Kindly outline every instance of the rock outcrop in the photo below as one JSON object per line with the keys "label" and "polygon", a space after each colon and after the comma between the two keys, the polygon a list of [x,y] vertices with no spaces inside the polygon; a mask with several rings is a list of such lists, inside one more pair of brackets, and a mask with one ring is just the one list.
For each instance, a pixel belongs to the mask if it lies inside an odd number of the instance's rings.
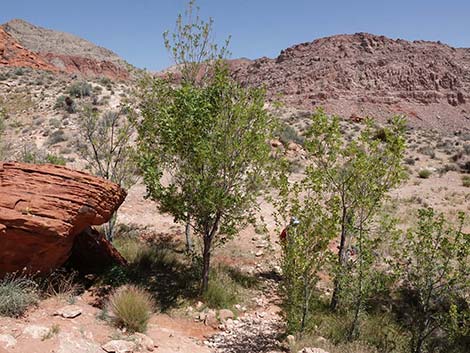
{"label": "rock outcrop", "polygon": [[[0,164],[0,276],[10,272],[21,271],[46,273],[64,264],[70,258],[73,249],[75,258],[81,258],[83,263],[90,264],[102,255],[102,263],[114,261],[123,263],[124,261],[108,242],[95,233],[90,233],[89,227],[107,222],[123,201],[126,195],[120,187],[108,181],[81,172],[70,170],[64,167],[49,165],[37,165],[5,162]],[[82,241],[92,234],[96,242]],[[88,255],[87,243],[95,246]],[[74,248],[77,239],[82,239],[79,246]]]}
{"label": "rock outcrop", "polygon": [[28,60],[21,58],[14,61],[0,60],[0,65],[29,67],[37,69],[56,71],[60,71],[73,74],[80,74],[87,77],[103,76],[113,79],[129,79],[129,74],[127,67],[127,63],[111,50],[98,46],[86,40],[71,34],[52,30],[36,26],[20,19],[15,19],[0,26],[0,51],[5,40],[4,35],[8,36],[8,43],[14,42],[14,48],[21,53],[27,53]]}
{"label": "rock outcrop", "polygon": [[276,59],[262,58],[252,61],[239,61],[231,65],[235,77],[244,85],[257,86],[265,86],[270,99],[284,101],[287,106],[310,111],[321,106],[328,112],[347,117],[352,115],[377,117],[385,120],[395,114],[405,114],[414,126],[433,127],[454,130],[464,127],[470,129],[470,49],[454,48],[439,42],[395,40],[382,36],[365,33],[357,33],[353,35],[336,35],[296,45],[282,51]]}
{"label": "rock outcrop", "polygon": [[43,58],[39,55],[26,49],[22,46],[0,26],[0,66],[27,67],[43,70],[52,71],[57,71],[59,70],[50,64]]}

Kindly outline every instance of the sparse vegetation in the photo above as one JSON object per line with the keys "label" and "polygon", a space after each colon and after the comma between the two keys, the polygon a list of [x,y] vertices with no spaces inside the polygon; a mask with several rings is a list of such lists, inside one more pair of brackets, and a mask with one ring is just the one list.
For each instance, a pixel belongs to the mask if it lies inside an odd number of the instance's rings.
{"label": "sparse vegetation", "polygon": [[17,317],[22,316],[28,308],[37,303],[39,299],[37,284],[29,278],[12,274],[10,274],[0,280],[0,316]]}
{"label": "sparse vegetation", "polygon": [[428,179],[431,175],[432,174],[431,170],[427,169],[421,169],[418,173],[419,178],[424,179]]}
{"label": "sparse vegetation", "polygon": [[68,87],[67,89],[67,93],[71,96],[77,98],[82,98],[90,96],[93,90],[91,84],[90,84],[86,82],[76,82]]}
{"label": "sparse vegetation", "polygon": [[470,187],[470,175],[465,175],[461,177],[462,181],[462,185],[465,187]]}
{"label": "sparse vegetation", "polygon": [[129,285],[118,288],[112,295],[109,300],[108,307],[109,312],[112,316],[114,323],[119,327],[124,327],[130,332],[145,332],[147,328],[147,324],[154,309],[154,302],[152,296],[146,291],[138,287]]}

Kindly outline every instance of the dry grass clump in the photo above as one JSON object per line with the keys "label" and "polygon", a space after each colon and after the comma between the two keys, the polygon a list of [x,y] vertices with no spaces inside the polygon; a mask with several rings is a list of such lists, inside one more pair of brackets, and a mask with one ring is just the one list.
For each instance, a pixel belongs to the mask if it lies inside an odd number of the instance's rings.
{"label": "dry grass clump", "polygon": [[145,290],[133,285],[127,285],[119,288],[109,297],[108,309],[116,326],[123,328],[130,332],[145,332],[147,327],[148,322],[154,309],[154,301],[150,293]]}
{"label": "dry grass clump", "polygon": [[430,170],[426,169],[423,169],[418,172],[418,174],[419,178],[426,179],[427,179],[431,176],[432,172]]}
{"label": "dry grass clump", "polygon": [[30,279],[25,277],[18,277],[12,274],[13,275],[7,275],[4,279],[0,280],[0,316],[17,317],[21,316],[31,306],[37,304],[39,297],[36,283]]}

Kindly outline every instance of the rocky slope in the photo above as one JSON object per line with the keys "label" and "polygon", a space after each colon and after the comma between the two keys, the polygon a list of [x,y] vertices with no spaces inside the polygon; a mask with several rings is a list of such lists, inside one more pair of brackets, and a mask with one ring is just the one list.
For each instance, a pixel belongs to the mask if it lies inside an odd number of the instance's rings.
{"label": "rocky slope", "polygon": [[[37,68],[39,62],[46,62],[50,67],[44,69],[48,70],[52,67],[56,70],[88,76],[103,76],[115,79],[127,79],[129,75],[126,62],[113,52],[107,49],[97,46],[90,42],[71,34],[56,31],[39,27],[19,19],[15,19],[2,25],[2,32],[8,33],[10,40],[16,41],[17,45],[34,54],[37,60],[32,63],[28,61],[20,62],[17,66],[23,66]],[[0,36],[0,46],[6,41]]]}
{"label": "rocky slope", "polygon": [[50,64],[39,55],[28,50],[22,46],[9,34],[0,26],[0,66],[29,67],[36,69],[52,71],[57,71],[57,69]]}
{"label": "rocky slope", "polygon": [[470,129],[470,49],[456,49],[439,42],[395,40],[366,33],[358,33],[353,35],[340,35],[318,39],[312,42],[299,44],[282,51],[276,59],[262,58],[249,62],[245,60],[241,62],[237,61],[233,71],[238,80],[247,85],[265,86],[271,99],[278,99],[293,107],[309,110],[322,106],[329,112],[348,117],[352,115],[363,116],[369,115],[384,119],[394,114],[406,114],[412,125],[441,128],[448,130],[461,129]]}

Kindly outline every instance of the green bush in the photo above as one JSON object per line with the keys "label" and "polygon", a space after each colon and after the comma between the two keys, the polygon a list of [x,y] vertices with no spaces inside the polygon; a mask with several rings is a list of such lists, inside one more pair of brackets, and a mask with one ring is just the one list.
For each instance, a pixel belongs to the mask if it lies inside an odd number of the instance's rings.
{"label": "green bush", "polygon": [[36,304],[39,298],[36,283],[27,278],[21,277],[17,277],[13,275],[7,275],[4,279],[0,280],[0,316],[17,317],[21,316],[29,307]]}
{"label": "green bush", "polygon": [[52,154],[48,154],[45,159],[45,163],[48,163],[56,165],[60,165],[65,166],[66,164],[66,160],[64,157],[57,155]]}
{"label": "green bush", "polygon": [[69,113],[73,113],[77,112],[78,109],[76,104],[74,100],[70,97],[68,96],[62,95],[57,98],[57,99],[54,106],[54,109],[64,109],[65,111]]}
{"label": "green bush", "polygon": [[131,285],[118,288],[111,296],[109,300],[108,309],[112,315],[115,323],[118,327],[123,327],[132,332],[145,332],[149,320],[154,309],[154,302],[152,296],[146,291],[138,287]]}
{"label": "green bush", "polygon": [[53,145],[62,142],[66,141],[64,130],[60,129],[59,129],[55,131],[48,137],[47,142],[48,145]]}
{"label": "green bush", "polygon": [[470,187],[470,177],[469,175],[465,175],[463,176],[462,177],[462,185],[465,187]]}
{"label": "green bush", "polygon": [[73,84],[68,87],[67,93],[73,97],[80,98],[86,97],[91,95],[92,91],[92,87],[89,83],[85,82],[78,82]]}
{"label": "green bush", "polygon": [[421,169],[423,170],[420,170],[418,174],[419,178],[426,179],[430,177],[432,173],[430,170],[426,169]]}
{"label": "green bush", "polygon": [[223,268],[219,267],[213,270],[213,273],[209,281],[207,291],[203,295],[204,300],[209,307],[218,309],[227,308],[232,308],[236,304],[240,302],[240,293],[241,288]]}
{"label": "green bush", "polygon": [[298,133],[294,128],[289,125],[282,123],[278,130],[276,134],[283,145],[286,145],[291,142],[298,143],[296,144],[303,145],[304,143],[304,138],[298,134]]}

